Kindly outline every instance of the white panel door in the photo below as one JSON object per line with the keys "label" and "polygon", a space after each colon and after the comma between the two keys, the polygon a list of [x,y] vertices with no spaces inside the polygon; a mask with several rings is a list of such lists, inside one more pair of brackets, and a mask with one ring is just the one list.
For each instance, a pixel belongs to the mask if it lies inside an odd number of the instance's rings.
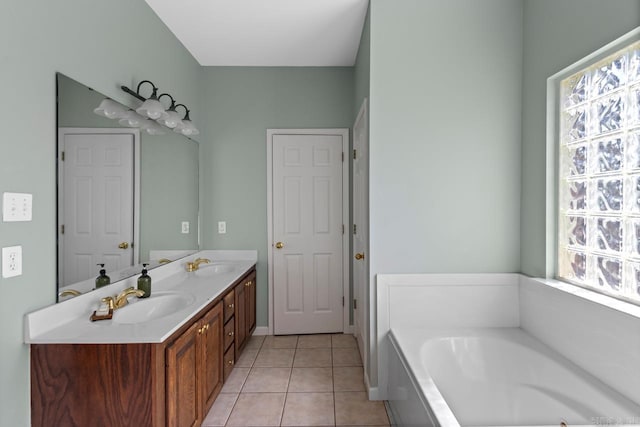
{"label": "white panel door", "polygon": [[273,135],[272,143],[273,163],[272,170],[273,177],[272,188],[273,230],[274,334],[295,334],[341,332],[343,327],[343,137],[339,135],[279,135]]}
{"label": "white panel door", "polygon": [[353,220],[354,224],[353,233],[353,244],[354,258],[353,262],[354,292],[354,333],[360,349],[360,354],[364,355],[368,344],[367,322],[368,312],[367,290],[369,286],[368,250],[369,240],[369,201],[368,196],[369,166],[368,150],[369,146],[368,135],[368,123],[367,100],[365,99],[355,122],[353,130],[354,134],[353,187]]}
{"label": "white panel door", "polygon": [[133,265],[134,257],[133,245],[134,233],[134,136],[130,134],[114,133],[61,133],[59,144],[65,155],[60,167],[60,176],[62,198],[60,202],[59,235],[61,252],[60,273],[60,287],[97,276],[97,263],[104,263],[107,272],[118,270]]}

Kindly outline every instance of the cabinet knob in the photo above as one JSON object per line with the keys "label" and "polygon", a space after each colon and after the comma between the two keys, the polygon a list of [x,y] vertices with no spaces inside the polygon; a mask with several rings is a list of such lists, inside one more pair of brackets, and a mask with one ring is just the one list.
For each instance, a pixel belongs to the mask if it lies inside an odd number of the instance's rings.
{"label": "cabinet knob", "polygon": [[198,329],[198,333],[199,335],[203,333],[204,327],[202,327]]}
{"label": "cabinet knob", "polygon": [[234,304],[232,304],[234,303],[230,304],[229,303],[228,308],[234,308]]}
{"label": "cabinet knob", "polygon": [[226,363],[229,363],[227,364],[231,366],[234,365],[234,361],[232,360],[230,360]]}
{"label": "cabinet knob", "polygon": [[234,336],[234,332],[232,332],[234,331],[230,332],[229,331],[228,336]]}

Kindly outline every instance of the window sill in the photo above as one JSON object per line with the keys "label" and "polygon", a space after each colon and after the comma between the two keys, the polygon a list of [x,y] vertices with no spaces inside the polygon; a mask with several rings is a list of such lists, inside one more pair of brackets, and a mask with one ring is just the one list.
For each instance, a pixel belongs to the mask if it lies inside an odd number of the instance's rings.
{"label": "window sill", "polygon": [[630,316],[640,319],[640,306],[633,303],[618,299],[584,288],[565,282],[554,279],[534,278],[529,278],[538,283],[591,302]]}

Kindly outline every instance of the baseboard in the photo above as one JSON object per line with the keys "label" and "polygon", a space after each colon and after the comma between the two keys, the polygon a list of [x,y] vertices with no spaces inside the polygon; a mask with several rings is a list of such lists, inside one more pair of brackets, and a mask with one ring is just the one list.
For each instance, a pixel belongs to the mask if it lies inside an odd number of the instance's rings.
{"label": "baseboard", "polygon": [[380,392],[378,387],[373,387],[371,386],[369,381],[369,377],[366,371],[364,373],[364,377],[365,387],[368,392],[368,399],[371,400],[383,400],[385,399],[380,396]]}
{"label": "baseboard", "polygon": [[266,326],[259,326],[261,327],[256,327],[253,333],[253,335],[260,336],[269,335],[269,328]]}

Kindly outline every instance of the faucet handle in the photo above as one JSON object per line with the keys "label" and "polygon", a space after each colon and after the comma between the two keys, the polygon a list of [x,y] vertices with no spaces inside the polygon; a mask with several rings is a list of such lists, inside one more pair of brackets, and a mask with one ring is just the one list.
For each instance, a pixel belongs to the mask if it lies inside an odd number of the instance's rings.
{"label": "faucet handle", "polygon": [[113,311],[115,308],[115,302],[113,297],[109,296],[102,298],[101,301],[102,302],[108,305],[109,310]]}

